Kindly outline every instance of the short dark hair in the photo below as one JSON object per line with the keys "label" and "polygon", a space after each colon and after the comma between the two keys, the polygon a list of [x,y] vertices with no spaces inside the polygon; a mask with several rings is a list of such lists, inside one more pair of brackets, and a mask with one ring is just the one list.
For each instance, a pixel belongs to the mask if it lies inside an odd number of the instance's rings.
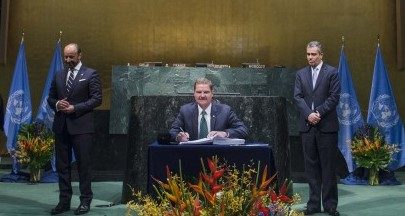
{"label": "short dark hair", "polygon": [[205,84],[209,85],[209,86],[211,90],[212,91],[213,91],[213,87],[214,88],[212,83],[209,79],[205,78],[199,78],[195,81],[194,86],[194,92],[196,88],[197,83],[198,84]]}

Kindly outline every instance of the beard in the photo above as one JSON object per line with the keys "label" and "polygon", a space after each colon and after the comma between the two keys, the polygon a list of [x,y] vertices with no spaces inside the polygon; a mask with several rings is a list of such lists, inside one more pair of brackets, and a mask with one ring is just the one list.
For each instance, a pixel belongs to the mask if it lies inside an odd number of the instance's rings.
{"label": "beard", "polygon": [[72,69],[77,65],[77,62],[71,61],[70,62],[66,62],[64,63],[67,68]]}

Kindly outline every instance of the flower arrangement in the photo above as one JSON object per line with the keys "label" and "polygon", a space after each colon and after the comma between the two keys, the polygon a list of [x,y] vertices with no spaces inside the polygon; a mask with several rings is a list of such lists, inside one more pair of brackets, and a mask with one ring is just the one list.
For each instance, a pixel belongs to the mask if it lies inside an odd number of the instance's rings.
{"label": "flower arrangement", "polygon": [[359,167],[363,167],[369,169],[369,185],[378,185],[379,183],[378,174],[379,170],[386,169],[390,162],[392,162],[394,153],[398,152],[398,147],[394,144],[387,144],[384,138],[381,134],[377,128],[370,125],[365,125],[358,130],[355,135],[351,146],[352,154],[354,158],[356,163]]}
{"label": "flower arrangement", "polygon": [[287,196],[287,190],[289,185],[286,180],[280,189],[277,193],[272,185],[275,175],[269,178],[266,166],[260,174],[260,162],[255,170],[252,164],[240,170],[234,166],[229,167],[225,164],[219,165],[217,157],[213,157],[207,160],[208,164],[208,169],[206,169],[202,160],[202,169],[195,184],[187,183],[183,180],[180,167],[180,175],[174,174],[166,167],[167,179],[166,183],[156,179],[157,185],[154,186],[158,197],[155,199],[147,195],[143,195],[139,192],[132,191],[135,198],[127,204],[128,208],[127,215],[151,216],[211,216],[215,215],[228,216],[259,216],[282,215],[304,215],[292,209],[292,205],[298,203],[300,199],[299,195]]}
{"label": "flower arrangement", "polygon": [[44,167],[50,160],[52,156],[54,147],[54,137],[52,132],[42,124],[36,123],[31,124],[25,124],[21,126],[18,136],[17,141],[17,147],[15,155],[19,163],[26,166],[30,171],[31,175],[30,177],[31,181],[35,182],[39,181],[39,173],[40,169]]}

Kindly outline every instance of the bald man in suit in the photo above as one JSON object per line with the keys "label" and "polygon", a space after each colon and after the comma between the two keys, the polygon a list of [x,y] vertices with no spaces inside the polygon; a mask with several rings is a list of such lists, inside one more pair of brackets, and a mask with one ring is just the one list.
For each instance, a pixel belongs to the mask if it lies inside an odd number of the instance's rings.
{"label": "bald man in suit", "polygon": [[92,141],[94,132],[93,113],[93,109],[100,105],[102,101],[102,90],[100,78],[96,70],[84,66],[81,61],[81,50],[77,44],[73,43],[67,45],[64,49],[64,58],[65,68],[57,73],[51,85],[48,99],[48,103],[55,112],[53,126],[53,130],[56,135],[55,152],[56,150],[56,165],[59,178],[59,203],[51,212],[52,215],[59,214],[70,210],[70,206],[72,194],[71,177],[71,152],[73,147],[78,167],[80,196],[80,206],[74,211],[75,215],[79,215],[87,213],[90,209],[90,205],[93,197],[93,193],[91,189],[91,169]]}
{"label": "bald man in suit", "polygon": [[336,176],[335,172],[338,147],[338,134],[339,126],[336,109],[339,101],[340,93],[340,84],[336,68],[326,64],[322,61],[323,55],[321,43],[314,41],[307,44],[307,58],[309,65],[297,71],[294,92],[294,98],[300,114],[299,121],[299,129],[304,152],[305,168],[306,175],[309,185],[309,198],[305,212],[304,210],[305,215],[311,215],[315,213],[321,212],[321,202],[325,212],[331,215],[337,216],[338,193]]}

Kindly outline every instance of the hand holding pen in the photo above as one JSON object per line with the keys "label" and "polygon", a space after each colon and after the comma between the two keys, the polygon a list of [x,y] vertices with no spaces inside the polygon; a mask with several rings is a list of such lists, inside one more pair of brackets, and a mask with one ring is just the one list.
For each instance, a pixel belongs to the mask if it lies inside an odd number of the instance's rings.
{"label": "hand holding pen", "polygon": [[188,133],[184,131],[182,127],[180,127],[181,132],[178,133],[176,137],[176,141],[180,142],[184,142],[189,140],[189,135]]}

